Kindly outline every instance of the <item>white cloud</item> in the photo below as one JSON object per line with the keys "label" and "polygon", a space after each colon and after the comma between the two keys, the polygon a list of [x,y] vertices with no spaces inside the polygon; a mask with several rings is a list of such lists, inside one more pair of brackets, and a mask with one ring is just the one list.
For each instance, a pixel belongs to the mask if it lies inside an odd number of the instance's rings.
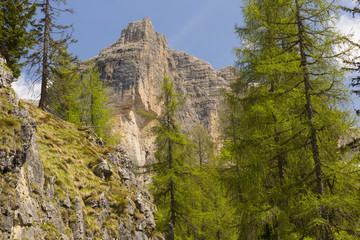
{"label": "white cloud", "polygon": [[[336,27],[341,34],[348,37],[350,39],[354,42],[358,44],[360,44],[360,16],[355,18],[350,14],[344,14],[339,17],[338,23],[337,21],[336,23]],[[359,47],[355,47],[348,44],[343,44],[345,45],[340,45],[336,47],[336,52],[345,51],[346,49],[350,49],[350,50],[346,56],[346,60],[351,62],[354,61],[359,61],[360,53],[360,49]],[[342,63],[341,59],[339,63],[343,64],[343,61]]]}
{"label": "white cloud", "polygon": [[353,17],[350,15],[346,14],[341,16],[338,23],[337,24],[337,28],[343,33],[347,35],[350,34],[352,35],[352,39],[356,41],[359,41],[360,39],[360,17]]}
{"label": "white cloud", "polygon": [[23,74],[17,79],[17,80],[12,83],[12,87],[15,91],[17,95],[20,99],[39,99],[40,95],[41,85],[40,83],[32,84],[30,80],[26,78],[27,76]]}

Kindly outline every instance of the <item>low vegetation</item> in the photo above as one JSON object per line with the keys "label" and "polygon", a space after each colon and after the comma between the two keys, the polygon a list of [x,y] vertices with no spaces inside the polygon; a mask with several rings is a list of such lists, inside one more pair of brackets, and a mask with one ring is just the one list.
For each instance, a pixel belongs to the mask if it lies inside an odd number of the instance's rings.
{"label": "low vegetation", "polygon": [[[103,223],[111,231],[111,226],[116,226],[117,220],[125,217],[124,213],[126,201],[126,197],[131,197],[128,191],[117,174],[113,174],[109,181],[103,181],[93,173],[92,169],[100,158],[106,158],[106,154],[114,150],[110,147],[101,147],[88,140],[89,135],[94,137],[94,133],[90,130],[65,121],[58,118],[33,106],[28,105],[32,117],[36,120],[37,126],[37,132],[40,156],[45,169],[45,186],[50,182],[52,177],[54,177],[54,185],[55,195],[61,200],[66,201],[68,195],[72,206],[74,205],[75,197],[81,198],[84,204],[83,208],[86,218],[88,229],[94,233],[95,237],[100,237],[100,230],[95,214],[101,212],[100,208],[94,209],[88,205],[94,200],[98,201],[103,192],[110,203],[111,211],[111,216]],[[63,218],[71,223],[75,221],[75,215],[74,211],[66,211],[66,209],[61,209],[61,213]],[[50,227],[45,229],[51,229]]]}

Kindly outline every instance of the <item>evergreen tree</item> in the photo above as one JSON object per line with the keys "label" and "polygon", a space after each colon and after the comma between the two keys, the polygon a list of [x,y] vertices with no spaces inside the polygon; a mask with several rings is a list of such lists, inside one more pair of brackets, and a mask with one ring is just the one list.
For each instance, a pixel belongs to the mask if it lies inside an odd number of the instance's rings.
{"label": "evergreen tree", "polygon": [[[97,67],[94,63],[90,63],[87,69],[82,72],[81,79],[82,77],[80,88],[80,98],[77,103],[80,103],[80,107],[82,116],[80,121],[84,124],[87,124],[93,127],[95,131],[100,137],[104,138],[108,138],[109,130],[109,123],[111,116],[112,109],[108,107],[108,99],[105,86],[100,79],[100,74]],[[76,116],[77,112],[77,109],[74,109],[71,114]],[[78,89],[74,88],[73,94],[77,94],[74,92]]]}
{"label": "evergreen tree", "polygon": [[72,38],[68,30],[73,27],[70,25],[60,25],[56,24],[56,18],[60,13],[67,12],[72,13],[72,9],[61,9],[60,4],[66,4],[66,0],[38,0],[38,5],[40,8],[43,15],[39,23],[41,31],[35,51],[29,56],[27,62],[31,69],[35,68],[35,74],[40,77],[34,81],[41,80],[41,94],[39,104],[39,108],[45,109],[48,102],[47,90],[53,78],[53,70],[59,67],[60,62],[56,61],[58,52],[62,49],[67,49],[68,45],[75,42]]}
{"label": "evergreen tree", "polygon": [[[79,94],[81,91],[82,84],[80,80],[80,71],[77,63],[77,59],[72,57],[69,53],[65,47],[59,50],[59,51],[55,61],[59,63],[58,67],[52,69],[53,75],[52,82],[48,89],[49,96],[48,103],[48,107],[50,112],[61,118],[74,123],[80,125],[81,113],[81,109],[79,105],[80,100],[79,98]],[[76,111],[73,109],[77,109]]]}
{"label": "evergreen tree", "polygon": [[345,41],[345,37],[339,35],[332,25],[338,9],[334,2],[301,0],[288,1],[282,0],[247,0],[243,11],[245,26],[236,29],[243,42],[243,47],[236,50],[239,59],[240,77],[232,86],[226,97],[227,105],[224,130],[227,137],[222,154],[227,169],[223,176],[234,197],[238,217],[239,239],[334,239],[353,238],[359,234],[355,231],[359,214],[359,198],[355,195],[358,175],[354,171],[356,159],[350,162],[343,161],[338,147],[338,138],[344,134],[349,127],[348,114],[340,109],[340,104],[347,98],[342,85],[343,73],[335,59],[344,57],[349,49],[339,53],[334,52],[335,46]]}
{"label": "evergreen tree", "polygon": [[19,77],[21,70],[20,70],[24,63],[20,63],[20,59],[25,55],[26,55],[36,42],[36,37],[38,33],[34,16],[36,12],[36,4],[31,3],[29,0],[14,0],[10,1],[2,0],[0,3],[0,54],[7,60],[7,64],[13,72],[15,78]]}
{"label": "evergreen tree", "polygon": [[235,232],[232,227],[234,212],[229,204],[230,200],[227,195],[224,187],[220,180],[219,170],[219,166],[216,159],[214,146],[205,127],[199,123],[196,123],[191,132],[190,138],[193,143],[192,150],[193,156],[189,157],[189,163],[194,167],[194,176],[188,179],[188,185],[192,191],[192,198],[187,200],[191,202],[191,216],[193,227],[189,230],[188,239],[229,239],[235,239]]}
{"label": "evergreen tree", "polygon": [[189,152],[188,148],[191,144],[184,135],[177,120],[177,112],[183,101],[174,89],[172,80],[165,76],[161,89],[161,93],[159,99],[162,105],[162,111],[159,116],[149,115],[148,117],[156,120],[157,124],[153,130],[156,135],[157,150],[155,154],[156,162],[152,167],[154,173],[152,185],[152,193],[154,197],[154,201],[158,208],[160,218],[158,222],[158,226],[161,231],[168,229],[168,239],[185,239],[191,222],[189,218],[189,213],[191,206],[189,199],[191,190],[187,183],[189,178],[192,174],[192,167],[185,162]]}
{"label": "evergreen tree", "polygon": [[100,74],[95,63],[90,63],[85,69],[80,70],[77,64],[76,65],[65,48],[63,53],[57,56],[57,60],[60,64],[60,66],[52,70],[53,76],[53,80],[48,90],[49,94],[48,104],[49,110],[58,116],[66,120],[74,123],[78,125],[85,125],[94,129],[98,136],[108,140],[110,137],[110,122],[112,109],[108,107],[108,98],[105,86],[100,79]]}

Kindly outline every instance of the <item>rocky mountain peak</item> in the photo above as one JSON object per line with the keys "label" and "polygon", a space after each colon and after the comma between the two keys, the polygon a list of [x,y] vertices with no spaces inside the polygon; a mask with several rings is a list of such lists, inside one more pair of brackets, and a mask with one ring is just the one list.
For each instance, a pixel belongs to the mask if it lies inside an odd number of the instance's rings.
{"label": "rocky mountain peak", "polygon": [[153,123],[142,115],[144,111],[155,114],[161,114],[161,108],[157,98],[159,94],[163,77],[167,76],[173,79],[176,88],[183,96],[187,96],[183,110],[179,115],[184,128],[190,131],[195,122],[200,122],[207,128],[212,139],[216,140],[220,133],[218,124],[219,110],[222,100],[221,92],[235,77],[234,67],[229,67],[215,71],[209,63],[181,51],[169,49],[165,36],[156,32],[148,17],[139,21],[129,23],[128,27],[123,30],[120,38],[113,44],[101,51],[99,55],[91,59],[96,63],[101,74],[101,79],[108,85],[109,105],[114,109],[115,121],[114,131],[121,131],[121,135],[126,136],[121,141],[136,165],[142,165],[153,161],[153,153],[155,152],[154,137],[150,130]]}
{"label": "rocky mountain peak", "polygon": [[106,56],[113,55],[111,56],[119,55],[119,50],[121,53],[123,49],[132,46],[136,48],[139,46],[149,45],[156,45],[162,48],[168,48],[167,40],[166,40],[165,36],[156,32],[154,26],[149,18],[144,18],[144,19],[137,21],[129,23],[127,27],[121,31],[121,36],[116,42],[104,49],[99,53],[99,56]]}
{"label": "rocky mountain peak", "polygon": [[156,39],[157,34],[154,27],[151,22],[152,21],[148,18],[144,18],[144,19],[134,22],[129,23],[128,27],[123,30],[121,34],[121,38],[118,40],[124,44],[132,42],[137,42],[143,40],[147,41],[149,40],[151,41]]}

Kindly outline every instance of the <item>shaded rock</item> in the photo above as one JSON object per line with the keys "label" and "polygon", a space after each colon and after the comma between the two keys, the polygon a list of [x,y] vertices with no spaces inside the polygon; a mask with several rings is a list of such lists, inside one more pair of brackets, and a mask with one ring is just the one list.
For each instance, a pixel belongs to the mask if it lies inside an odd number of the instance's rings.
{"label": "shaded rock", "polygon": [[13,79],[13,75],[9,68],[6,65],[6,61],[1,55],[0,58],[0,67],[1,65],[0,72],[0,87],[8,87],[10,86]]}
{"label": "shaded rock", "polygon": [[100,163],[97,165],[95,167],[93,171],[95,175],[106,181],[110,179],[111,175],[113,174],[113,170],[111,166],[112,165],[107,164],[107,161],[103,159],[100,159]]}
{"label": "shaded rock", "polygon": [[100,196],[100,198],[99,205],[102,210],[103,215],[105,220],[110,216],[111,212],[110,204],[107,198],[106,198],[104,193],[103,192]]}
{"label": "shaded rock", "polygon": [[104,147],[104,143],[102,138],[98,138],[98,140],[97,138],[95,143],[101,147]]}
{"label": "shaded rock", "polygon": [[135,212],[135,208],[134,204],[131,199],[127,197],[126,199],[127,203],[127,213],[132,216],[133,216]]}
{"label": "shaded rock", "polygon": [[108,159],[108,163],[109,162],[114,165],[116,166],[120,166],[121,162],[121,154],[118,152],[114,152],[112,153],[108,153],[107,155]]}
{"label": "shaded rock", "polygon": [[49,199],[52,200],[54,199],[54,181],[55,177],[53,175],[50,179],[50,180],[47,187],[46,194]]}
{"label": "shaded rock", "polygon": [[85,235],[85,223],[84,218],[81,201],[80,200],[77,196],[75,199],[74,211],[75,210],[76,221],[75,222],[72,229],[73,233],[74,240],[83,240]]}
{"label": "shaded rock", "polygon": [[138,210],[139,208],[140,213],[144,213],[143,214],[148,211],[151,211],[151,208],[149,203],[148,203],[144,200],[142,195],[141,194],[137,194],[132,200],[133,200],[137,208]]}

